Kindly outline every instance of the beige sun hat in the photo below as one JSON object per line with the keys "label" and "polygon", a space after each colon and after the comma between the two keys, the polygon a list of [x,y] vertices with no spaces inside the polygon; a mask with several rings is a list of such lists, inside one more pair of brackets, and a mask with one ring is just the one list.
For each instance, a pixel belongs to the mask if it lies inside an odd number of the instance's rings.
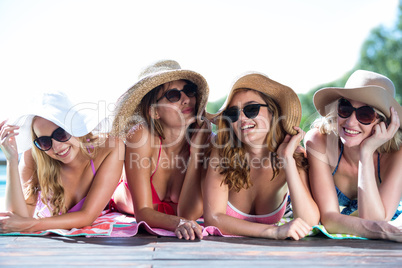
{"label": "beige sun hat", "polygon": [[178,62],[171,60],[160,60],[150,65],[143,69],[139,76],[138,82],[136,83],[123,94],[117,101],[112,131],[113,135],[124,135],[135,125],[143,121],[138,108],[141,101],[144,96],[153,89],[160,85],[177,80],[188,80],[197,85],[197,103],[198,105],[197,118],[200,118],[204,111],[207,103],[209,92],[209,88],[205,78],[198,73],[190,70],[182,69]]}
{"label": "beige sun hat", "polygon": [[395,99],[395,88],[393,82],[385,76],[374,72],[363,70],[356,70],[349,78],[346,83],[344,88],[331,87],[319,89],[314,95],[313,100],[316,109],[322,116],[326,116],[328,112],[328,105],[342,97],[364,103],[379,110],[389,118],[390,116],[390,107],[392,106],[397,111],[399,116],[402,116],[402,107]]}
{"label": "beige sun hat", "polygon": [[235,89],[252,89],[260,92],[270,97],[279,105],[280,111],[280,116],[285,117],[281,122],[286,132],[293,135],[297,133],[297,131],[293,129],[293,126],[299,126],[301,120],[302,110],[300,101],[296,93],[289,87],[274,81],[264,74],[256,72],[250,72],[240,76],[240,77],[236,79],[229,94],[224,103],[217,113],[213,114],[207,114],[207,119],[214,120],[221,115],[233,97]]}

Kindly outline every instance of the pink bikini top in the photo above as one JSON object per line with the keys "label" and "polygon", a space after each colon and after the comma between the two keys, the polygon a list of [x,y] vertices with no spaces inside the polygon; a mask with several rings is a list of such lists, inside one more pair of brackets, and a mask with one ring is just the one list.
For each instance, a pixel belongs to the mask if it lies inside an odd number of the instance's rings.
{"label": "pink bikini top", "polygon": [[177,203],[161,201],[154,187],[152,182],[154,174],[156,173],[159,164],[161,153],[162,145],[162,141],[161,137],[159,137],[160,141],[160,145],[157,162],[155,169],[151,175],[150,180],[152,194],[152,198],[153,204],[157,204],[158,205],[157,210],[160,212],[170,215],[174,215],[176,214],[174,210],[172,205],[177,205]]}
{"label": "pink bikini top", "polygon": [[287,192],[283,201],[277,209],[270,213],[263,215],[252,215],[242,212],[235,207],[228,201],[228,203],[226,213],[228,215],[239,219],[246,220],[252,222],[254,222],[266,224],[274,224],[280,221],[284,214],[286,210],[286,206],[288,194]]}
{"label": "pink bikini top", "polygon": [[[40,218],[51,217],[52,215],[48,208],[42,201],[40,197],[40,190],[38,193],[38,197],[36,206],[34,214],[35,219],[36,218]],[[67,213],[80,211],[81,210],[86,197],[84,197],[84,198],[71,208],[69,209]],[[96,170],[92,158],[90,161],[94,177],[96,173]]]}

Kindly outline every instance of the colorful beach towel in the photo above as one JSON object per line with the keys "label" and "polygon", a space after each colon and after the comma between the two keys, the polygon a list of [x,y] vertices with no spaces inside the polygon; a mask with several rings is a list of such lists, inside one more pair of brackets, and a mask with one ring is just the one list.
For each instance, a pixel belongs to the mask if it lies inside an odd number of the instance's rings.
{"label": "colorful beach towel", "polygon": [[[94,225],[81,228],[74,228],[70,230],[59,229],[55,229],[44,231],[30,233],[26,232],[19,232],[4,234],[0,234],[0,235],[15,236],[40,236],[56,234],[57,235],[69,237],[77,236],[96,237],[101,237],[105,236],[112,237],[131,237],[136,235],[141,228],[150,234],[160,236],[176,237],[175,236],[174,232],[158,228],[152,228],[147,223],[142,221],[137,223],[136,219],[127,215],[116,212],[105,211],[93,224]],[[332,239],[368,239],[362,237],[346,234],[329,234],[323,225],[315,225],[309,235],[310,237],[321,233]],[[203,236],[212,236],[239,237],[232,235],[225,235],[216,226],[208,226],[204,227],[204,222],[202,218],[196,221],[203,227]],[[292,218],[282,218],[278,225],[279,226],[284,224],[292,220]]]}

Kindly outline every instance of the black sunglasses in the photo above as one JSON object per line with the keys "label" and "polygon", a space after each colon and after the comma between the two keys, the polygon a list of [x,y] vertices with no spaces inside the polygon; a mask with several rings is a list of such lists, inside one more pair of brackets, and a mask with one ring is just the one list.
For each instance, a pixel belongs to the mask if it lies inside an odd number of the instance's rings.
{"label": "black sunglasses", "polygon": [[168,101],[173,102],[171,103],[178,102],[181,98],[181,92],[185,93],[188,97],[193,97],[197,95],[197,86],[194,84],[185,84],[182,90],[179,90],[175,88],[167,91],[166,91],[164,95],[156,101],[158,102],[165,97],[166,97]]}
{"label": "black sunglasses", "polygon": [[238,107],[232,107],[228,109],[223,112],[223,116],[229,119],[232,123],[236,122],[239,118],[241,110],[242,111],[243,111],[247,118],[251,119],[256,117],[259,113],[260,109],[260,107],[268,107],[268,105],[260,104],[250,104],[245,106],[244,105],[243,109],[239,109]]}
{"label": "black sunglasses", "polygon": [[370,106],[364,106],[357,108],[353,107],[351,103],[347,100],[343,98],[339,100],[338,105],[338,115],[342,118],[347,118],[351,116],[353,112],[355,112],[356,118],[361,124],[368,125],[374,122],[377,117],[378,119],[378,116],[374,109]]}
{"label": "black sunglasses", "polygon": [[69,140],[72,136],[63,129],[63,128],[60,127],[53,131],[53,133],[49,136],[42,136],[35,139],[34,142],[35,145],[39,150],[46,151],[50,150],[52,147],[52,139],[53,139],[59,142],[65,142]]}

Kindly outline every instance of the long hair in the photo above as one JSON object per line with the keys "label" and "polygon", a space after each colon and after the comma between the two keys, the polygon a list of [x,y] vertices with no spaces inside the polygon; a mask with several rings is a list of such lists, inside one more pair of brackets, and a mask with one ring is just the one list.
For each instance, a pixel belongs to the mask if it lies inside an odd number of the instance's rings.
{"label": "long hair", "polygon": [[[218,153],[220,158],[226,160],[223,166],[221,162],[217,167],[221,175],[224,175],[223,183],[228,185],[230,191],[233,189],[238,192],[243,188],[247,189],[252,186],[250,175],[250,166],[248,157],[243,144],[234,133],[231,122],[221,116],[218,120],[218,133],[216,138],[216,142],[218,146]],[[270,161],[273,172],[272,180],[276,178],[280,172],[280,162],[276,153],[277,149],[287,135],[280,123],[280,117],[281,113],[279,105],[270,97],[258,91],[254,91],[260,95],[268,106],[268,110],[272,115],[272,119],[270,125],[270,130],[267,134],[266,139],[266,143],[267,147],[270,152]],[[295,152],[294,156],[298,167],[307,169],[307,161],[303,153],[299,152]],[[251,90],[253,89],[237,89],[232,96],[239,92]]]}
{"label": "long hair", "polygon": [[[31,197],[36,197],[39,190],[42,203],[46,205],[53,216],[59,215],[68,212],[65,203],[65,193],[61,178],[61,162],[52,158],[43,151],[40,150],[33,145],[31,150],[35,165],[34,169],[35,169],[31,179],[27,183],[24,188],[25,199],[29,199]],[[86,156],[89,160],[95,158],[97,154],[99,145],[101,140],[99,136],[89,133],[86,135],[81,137],[77,137],[80,145],[80,152]],[[31,132],[32,140],[36,139],[37,137],[33,129],[33,121],[32,123]]]}
{"label": "long hair", "polygon": [[[338,117],[337,110],[338,99],[329,105],[329,111],[326,116],[321,117],[315,120],[312,124],[310,128],[317,128],[321,134],[329,135],[330,133],[334,133],[339,137],[337,121]],[[399,150],[402,143],[402,131],[400,127],[393,137],[388,141],[376,149],[377,152],[381,154],[384,153],[391,153]],[[391,119],[386,117],[384,113],[377,109],[373,107],[375,111],[378,115],[381,121],[385,122],[387,127]]]}

